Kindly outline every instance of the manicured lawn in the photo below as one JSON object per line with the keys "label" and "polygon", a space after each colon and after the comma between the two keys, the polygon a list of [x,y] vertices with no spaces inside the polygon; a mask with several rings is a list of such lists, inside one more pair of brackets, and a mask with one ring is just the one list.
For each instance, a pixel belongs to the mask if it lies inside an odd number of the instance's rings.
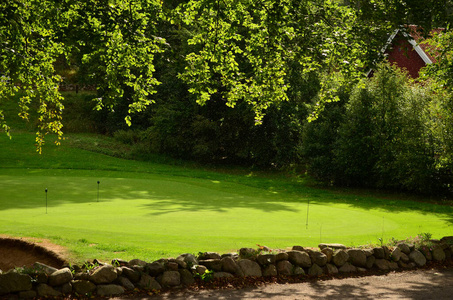
{"label": "manicured lawn", "polygon": [[[225,173],[184,166],[126,160],[70,147],[67,143],[60,147],[47,145],[42,155],[36,154],[33,147],[33,134],[16,133],[11,141],[0,134],[0,234],[47,238],[70,249],[74,261],[97,258],[110,259],[117,257],[125,259],[139,258],[149,261],[163,257],[169,257],[188,252],[211,251],[228,252],[243,247],[254,247],[258,244],[276,248],[284,248],[296,245],[316,247],[319,242],[335,242],[350,245],[377,244],[380,237],[387,241],[391,238],[403,239],[424,232],[432,233],[434,238],[453,234],[453,207],[397,199],[393,196],[385,198],[336,192],[307,187],[303,180],[287,179],[280,176],[258,176],[245,172]],[[70,134],[69,140],[82,139],[89,141],[91,137]],[[46,188],[48,188],[46,213]]]}

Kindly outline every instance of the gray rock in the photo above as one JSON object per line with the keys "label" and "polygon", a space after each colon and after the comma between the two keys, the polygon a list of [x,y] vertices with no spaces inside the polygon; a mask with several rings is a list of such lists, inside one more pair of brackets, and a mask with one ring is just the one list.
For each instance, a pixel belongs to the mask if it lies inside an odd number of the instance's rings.
{"label": "gray rock", "polygon": [[92,293],[96,290],[96,285],[93,283],[89,281],[85,280],[73,280],[72,283],[73,290],[80,295],[85,296]]}
{"label": "gray rock", "polygon": [[199,260],[199,264],[202,265],[203,265],[208,268],[206,269],[212,270],[218,272],[222,271],[222,263],[221,259],[208,259],[206,260]]}
{"label": "gray rock", "polygon": [[32,290],[32,278],[26,274],[22,274],[12,271],[5,273],[0,275],[0,295],[3,295],[16,292],[23,291]]}
{"label": "gray rock", "polygon": [[366,254],[367,258],[374,255],[374,253],[373,249],[363,249],[364,253]]}
{"label": "gray rock", "polygon": [[390,266],[389,265],[389,261],[384,259],[376,259],[374,265],[380,270],[385,270],[383,271],[389,270]]}
{"label": "gray rock", "polygon": [[68,268],[64,268],[54,272],[49,276],[48,281],[49,285],[52,286],[59,286],[69,282],[73,279],[72,271]]}
{"label": "gray rock", "polygon": [[341,267],[342,266],[349,260],[349,256],[345,250],[336,250],[333,255],[332,260],[332,261],[337,267]]}
{"label": "gray rock", "polygon": [[438,261],[444,261],[446,259],[446,255],[444,250],[439,246],[435,246],[433,249],[432,254],[433,260]]}
{"label": "gray rock", "polygon": [[234,274],[243,278],[244,274],[243,272],[235,260],[231,257],[225,257],[221,259],[222,267],[222,271]]}
{"label": "gray rock", "polygon": [[33,265],[33,269],[38,270],[36,271],[42,272],[48,275],[50,275],[58,270],[58,269],[55,268],[39,262],[35,262]]}
{"label": "gray rock", "polygon": [[244,276],[252,276],[261,277],[262,275],[261,269],[258,263],[248,259],[243,259],[238,261],[238,264],[240,268],[244,274]]}
{"label": "gray rock", "polygon": [[122,275],[126,277],[133,283],[135,283],[139,281],[141,276],[141,273],[138,271],[128,267],[122,267]]}
{"label": "gray rock", "polygon": [[185,269],[182,269],[177,271],[180,273],[180,280],[182,285],[189,286],[195,283],[195,280],[192,274],[189,270]]}
{"label": "gray rock", "polygon": [[423,246],[418,249],[425,257],[427,261],[431,261],[433,259],[431,251],[428,246]]}
{"label": "gray rock", "polygon": [[277,253],[275,256],[276,262],[284,260],[288,260],[289,256],[286,252],[279,252],[281,253]]}
{"label": "gray rock", "polygon": [[397,247],[395,248],[394,249],[391,254],[391,258],[393,261],[398,262],[401,258],[402,254],[405,254],[400,250],[401,249]]}
{"label": "gray rock", "polygon": [[257,256],[256,260],[260,265],[265,266],[270,264],[274,264],[276,260],[276,258],[274,254],[261,254]]}
{"label": "gray rock", "polygon": [[56,290],[50,286],[46,284],[39,284],[36,289],[38,296],[43,297],[58,297],[62,295],[62,293]]}
{"label": "gray rock", "polygon": [[249,259],[256,256],[257,252],[258,251],[252,248],[241,248],[239,251],[239,257],[242,258]]}
{"label": "gray rock", "polygon": [[202,275],[208,270],[205,266],[201,265],[196,265],[198,266],[194,266],[193,268],[196,273]]}
{"label": "gray rock", "polygon": [[305,275],[305,273],[304,269],[298,266],[294,266],[293,270],[292,271],[292,275]]}
{"label": "gray rock", "polygon": [[376,259],[384,259],[385,257],[385,252],[383,248],[381,247],[375,247],[377,248],[373,248],[374,255]]}
{"label": "gray rock", "polygon": [[225,257],[229,257],[236,260],[239,258],[239,254],[234,252],[232,253],[226,253],[221,255],[222,260]]}
{"label": "gray rock", "polygon": [[313,276],[319,276],[323,274],[323,269],[319,266],[317,264],[313,264],[309,269],[308,271],[308,275]]}
{"label": "gray rock", "polygon": [[171,287],[178,286],[181,284],[180,273],[177,271],[165,271],[162,276],[162,278],[161,282],[163,287]]}
{"label": "gray rock", "polygon": [[125,290],[122,286],[113,284],[110,284],[106,285],[98,285],[97,288],[97,294],[100,296],[105,296],[120,295],[124,293],[126,291]]}
{"label": "gray rock", "polygon": [[216,259],[220,260],[221,258],[220,254],[215,252],[205,252],[201,254],[200,254],[198,258],[198,260],[207,260]]}
{"label": "gray rock", "polygon": [[445,243],[451,245],[453,245],[453,236],[446,236],[442,238],[441,237],[440,242]]}
{"label": "gray rock", "polygon": [[147,263],[145,268],[150,275],[155,277],[160,275],[161,274],[165,271],[165,264],[162,262],[156,261],[154,262],[148,264]]}
{"label": "gray rock", "polygon": [[262,275],[266,277],[275,276],[279,275],[277,269],[275,265],[271,264],[266,266],[262,269]]}
{"label": "gray rock", "polygon": [[400,268],[402,268],[406,269],[410,267],[409,264],[401,260],[399,261],[397,262],[399,263],[397,263]]}
{"label": "gray rock", "polygon": [[[313,264],[315,264],[321,267],[325,266],[327,264],[328,260],[327,256],[324,253],[316,251],[311,251],[309,254]],[[324,248],[327,249],[329,248]]]}
{"label": "gray rock", "polygon": [[114,267],[110,265],[107,264],[94,270],[94,272],[90,275],[89,280],[95,283],[96,284],[105,284],[112,283],[118,276],[116,271]]}
{"label": "gray rock", "polygon": [[390,254],[391,254],[390,250],[387,246],[383,245],[385,246],[382,246],[382,248],[384,251],[384,259],[385,259],[389,260],[390,258]]}
{"label": "gray rock", "polygon": [[292,271],[294,266],[288,261],[287,260],[284,260],[277,262],[276,268],[279,275],[284,275],[289,276],[287,275],[292,275]]}
{"label": "gray rock", "polygon": [[161,290],[162,288],[160,284],[154,278],[147,274],[142,274],[140,281],[137,284],[137,286],[143,289],[148,290]]}
{"label": "gray rock", "polygon": [[355,266],[348,262],[346,262],[338,269],[340,273],[352,273],[357,271],[357,268]]}
{"label": "gray rock", "polygon": [[364,251],[360,249],[348,249],[346,251],[349,256],[349,260],[348,261],[353,265],[357,267],[366,267],[367,257]]}
{"label": "gray rock", "polygon": [[293,245],[292,250],[302,251],[305,251],[305,249],[301,246],[294,246]]}
{"label": "gray rock", "polygon": [[37,297],[37,292],[33,290],[28,290],[30,291],[23,291],[19,292],[18,297],[19,295],[19,299],[32,299]]}
{"label": "gray rock", "polygon": [[288,259],[291,263],[297,266],[307,268],[311,267],[312,263],[311,259],[308,253],[295,250],[293,250],[287,252],[288,256],[289,256]]}
{"label": "gray rock", "polygon": [[397,270],[398,268],[399,267],[397,262],[394,262],[390,261],[389,264],[389,269],[392,270]]}
{"label": "gray rock", "polygon": [[401,254],[400,261],[402,261],[406,263],[408,263],[410,260],[408,256],[408,254],[407,256],[404,252]]}
{"label": "gray rock", "polygon": [[327,264],[325,268],[326,269],[326,273],[329,274],[337,274],[339,273],[338,269],[335,265],[331,264]]}
{"label": "gray rock", "polygon": [[[178,258],[171,261],[177,263],[180,268],[184,269],[188,268],[188,265],[182,258],[178,257]],[[191,267],[194,264],[190,264]]]}
{"label": "gray rock", "polygon": [[120,276],[116,281],[116,282],[127,290],[133,290],[135,287],[133,283],[126,277],[124,276]]}
{"label": "gray rock", "polygon": [[321,249],[321,250],[328,247],[329,248],[333,249],[335,250],[340,249],[344,250],[348,248],[347,247],[341,244],[330,244],[322,243],[317,246]]}
{"label": "gray rock", "polygon": [[213,277],[216,278],[230,278],[234,277],[231,273],[225,272],[214,272]]}
{"label": "gray rock", "polygon": [[134,259],[130,261],[129,261],[128,265],[131,266],[140,266],[145,267],[147,264],[148,263],[144,261],[139,259]]}
{"label": "gray rock", "polygon": [[371,257],[367,257],[366,267],[367,269],[371,269],[374,265],[376,258],[373,256],[369,256]]}
{"label": "gray rock", "polygon": [[320,251],[325,254],[327,258],[327,262],[330,263],[332,259],[334,251],[330,248],[325,248]]}
{"label": "gray rock", "polygon": [[69,282],[66,283],[59,287],[57,287],[58,290],[64,294],[71,294],[73,290],[72,284]]}
{"label": "gray rock", "polygon": [[427,261],[425,257],[421,252],[417,250],[413,250],[409,255],[409,259],[413,262],[418,266],[420,267],[425,265]]}
{"label": "gray rock", "polygon": [[411,251],[411,250],[408,244],[403,242],[399,243],[398,242],[397,246],[404,254],[409,255]]}
{"label": "gray rock", "polygon": [[189,269],[191,266],[198,265],[198,261],[196,257],[192,254],[188,253],[184,253],[186,254],[182,254],[176,259],[181,259],[188,265]]}
{"label": "gray rock", "polygon": [[176,262],[172,261],[168,261],[166,265],[166,270],[173,271],[178,271],[179,267],[179,264]]}

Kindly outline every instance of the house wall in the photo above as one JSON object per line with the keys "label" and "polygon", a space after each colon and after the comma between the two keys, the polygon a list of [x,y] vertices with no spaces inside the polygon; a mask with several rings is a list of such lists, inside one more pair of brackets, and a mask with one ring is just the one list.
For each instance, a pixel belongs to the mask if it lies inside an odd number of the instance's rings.
{"label": "house wall", "polygon": [[393,64],[395,64],[399,67],[407,70],[412,78],[418,78],[420,69],[426,65],[422,59],[417,53],[409,42],[400,36],[398,35],[394,40],[391,48],[386,51],[388,55],[388,60]]}

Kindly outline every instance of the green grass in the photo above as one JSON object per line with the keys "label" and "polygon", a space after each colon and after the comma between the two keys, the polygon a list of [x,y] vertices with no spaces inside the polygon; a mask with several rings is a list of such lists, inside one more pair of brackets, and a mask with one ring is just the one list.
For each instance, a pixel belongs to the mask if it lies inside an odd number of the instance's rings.
{"label": "green grass", "polygon": [[[89,259],[138,258],[150,261],[163,257],[174,257],[181,253],[205,251],[229,252],[242,247],[254,247],[259,244],[274,248],[284,248],[296,245],[316,247],[319,242],[334,242],[349,245],[377,244],[380,237],[386,240],[393,238],[402,239],[424,232],[431,232],[436,239],[451,234],[453,227],[453,207],[400,199],[395,196],[372,196],[364,194],[331,191],[307,186],[303,179],[289,178],[278,175],[255,175],[243,170],[232,172],[217,172],[179,163],[168,164],[127,160],[76,148],[70,145],[89,144],[91,148],[106,153],[123,149],[110,139],[81,134],[69,136],[62,146],[46,145],[41,156],[34,151],[33,134],[16,132],[10,141],[4,134],[0,136],[0,233],[14,236],[47,238],[68,248],[74,263]],[[307,208],[310,201],[307,227]],[[46,188],[48,188],[46,213]],[[100,181],[98,202],[98,180]]]}

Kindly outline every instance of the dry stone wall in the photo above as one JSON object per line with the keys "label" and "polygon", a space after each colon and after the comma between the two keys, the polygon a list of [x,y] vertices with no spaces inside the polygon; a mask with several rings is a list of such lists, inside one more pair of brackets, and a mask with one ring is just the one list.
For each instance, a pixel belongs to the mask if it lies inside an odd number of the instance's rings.
{"label": "dry stone wall", "polygon": [[183,254],[176,258],[162,259],[150,263],[137,259],[127,261],[116,259],[110,264],[97,261],[81,266],[68,266],[61,269],[56,269],[40,263],[35,263],[34,267],[29,269],[16,269],[0,274],[0,298],[16,297],[23,299],[41,297],[58,297],[72,294],[78,297],[91,296],[110,296],[119,295],[134,290],[153,292],[184,286],[191,286],[198,280],[210,280],[218,278],[226,279],[236,277],[289,276],[320,276],[324,274],[353,273],[375,270],[386,271],[422,267],[430,261],[442,262],[451,261],[453,252],[453,237],[445,237],[440,240],[433,240],[430,247],[425,246],[417,247],[409,243],[401,242],[391,248],[385,246],[368,249],[353,249],[337,244],[319,244],[319,250],[307,249],[296,245],[289,251],[273,250],[263,247],[258,250],[250,248],[242,248],[236,253],[221,254],[212,252],[201,253],[197,256],[190,254]]}

